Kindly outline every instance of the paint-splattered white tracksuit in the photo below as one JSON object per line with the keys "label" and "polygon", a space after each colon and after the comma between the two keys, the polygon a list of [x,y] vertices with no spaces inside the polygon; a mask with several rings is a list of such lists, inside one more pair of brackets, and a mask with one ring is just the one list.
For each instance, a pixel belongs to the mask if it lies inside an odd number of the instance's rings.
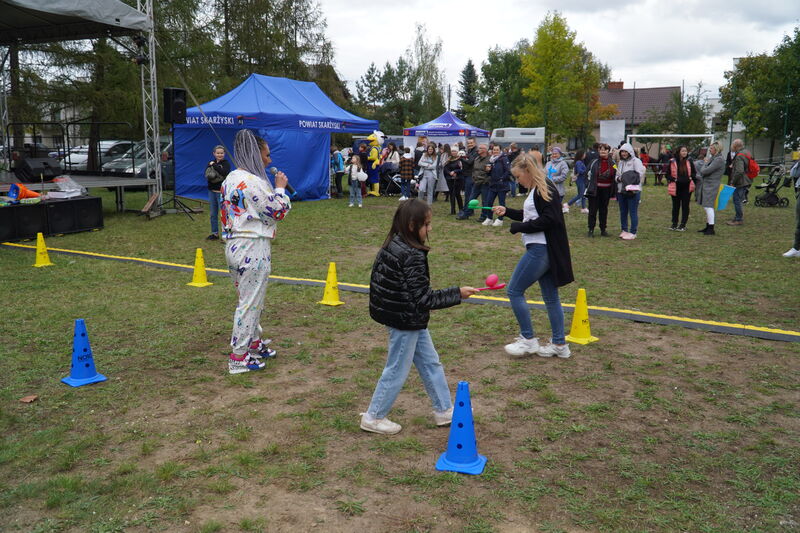
{"label": "paint-splattered white tracksuit", "polygon": [[227,242],[225,253],[233,282],[237,290],[238,302],[234,315],[233,330],[231,341],[232,353],[239,355],[245,355],[252,341],[261,338],[262,331],[260,320],[269,275],[271,271],[271,240],[275,236],[277,220],[282,220],[291,208],[291,203],[283,188],[273,189],[265,180],[246,171],[238,169],[230,173],[222,185],[222,221]]}

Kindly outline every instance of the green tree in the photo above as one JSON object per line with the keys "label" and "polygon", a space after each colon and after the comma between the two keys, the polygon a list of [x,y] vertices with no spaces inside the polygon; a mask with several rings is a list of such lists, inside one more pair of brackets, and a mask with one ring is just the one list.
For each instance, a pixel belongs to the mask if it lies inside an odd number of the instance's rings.
{"label": "green tree", "polygon": [[529,47],[530,43],[526,40],[521,40],[508,50],[496,47],[488,51],[487,60],[481,65],[481,78],[477,88],[478,102],[476,107],[472,114],[468,114],[469,122],[486,129],[492,129],[498,127],[507,127],[514,124],[513,118],[521,109],[524,102],[522,90],[526,83],[521,73],[523,51]]}
{"label": "green tree", "polygon": [[478,76],[473,62],[470,58],[462,71],[461,71],[457,93],[459,100],[459,107],[456,112],[458,116],[469,122],[477,104],[478,100],[477,90],[478,88]]}
{"label": "green tree", "polygon": [[387,62],[380,71],[373,62],[356,83],[356,106],[354,110],[361,115],[379,120],[382,130],[387,133],[398,133],[404,128],[430,120],[444,111],[443,83],[444,77],[440,66],[441,50],[441,40],[433,43],[428,40],[424,26],[418,25],[415,39],[403,56],[399,57],[394,64]]}
{"label": "green tree", "polygon": [[793,34],[785,37],[772,54],[762,53],[741,58],[735,68],[725,73],[727,82],[720,90],[720,97],[723,108],[720,118],[725,121],[732,119],[743,122],[748,136],[753,137],[769,138],[773,140],[773,150],[776,139],[789,146],[797,146],[800,133],[798,122],[800,115],[800,81],[800,27],[795,27]]}
{"label": "green tree", "polygon": [[528,83],[522,92],[526,102],[514,119],[519,126],[545,126],[547,142],[578,136],[586,137],[589,126],[600,102],[594,97],[609,74],[608,67],[600,64],[576,39],[576,33],[569,29],[566,19],[558,12],[549,12],[537,29],[535,40],[523,55],[521,73]]}

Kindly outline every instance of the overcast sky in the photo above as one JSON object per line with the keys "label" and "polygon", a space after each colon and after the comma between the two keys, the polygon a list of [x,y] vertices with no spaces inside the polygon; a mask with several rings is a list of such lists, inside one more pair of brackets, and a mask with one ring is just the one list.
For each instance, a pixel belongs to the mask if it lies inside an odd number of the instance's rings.
{"label": "overcast sky", "polygon": [[565,17],[571,29],[577,33],[577,39],[612,69],[612,80],[623,80],[626,88],[667,86],[684,84],[689,92],[700,82],[710,90],[709,97],[717,97],[717,90],[724,82],[724,71],[732,68],[732,59],[753,53],[770,52],[800,21],[800,0],[666,0],[648,0],[605,2],[594,0],[562,0],[556,3],[533,0],[497,0],[444,2],[412,0],[393,2],[354,2],[350,0],[320,0],[328,25],[327,35],[335,45],[335,64],[340,74],[354,91],[354,83],[374,61],[380,69],[388,61],[392,63],[412,44],[415,23],[424,23],[430,40],[442,39],[442,64],[448,82],[452,84],[454,102],[460,72],[470,57],[479,71],[489,49],[495,46],[507,48],[523,38],[532,40],[536,29],[548,10],[558,9]]}

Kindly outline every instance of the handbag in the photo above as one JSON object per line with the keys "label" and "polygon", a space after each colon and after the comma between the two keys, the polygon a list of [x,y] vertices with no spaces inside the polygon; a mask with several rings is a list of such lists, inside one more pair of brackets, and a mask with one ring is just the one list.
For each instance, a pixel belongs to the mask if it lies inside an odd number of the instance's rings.
{"label": "handbag", "polygon": [[208,183],[212,185],[222,183],[224,180],[220,174],[213,168],[214,167],[210,165],[206,167],[204,175]]}
{"label": "handbag", "polygon": [[359,182],[364,182],[367,180],[368,176],[365,172],[361,171],[359,171],[356,173],[356,177]]}

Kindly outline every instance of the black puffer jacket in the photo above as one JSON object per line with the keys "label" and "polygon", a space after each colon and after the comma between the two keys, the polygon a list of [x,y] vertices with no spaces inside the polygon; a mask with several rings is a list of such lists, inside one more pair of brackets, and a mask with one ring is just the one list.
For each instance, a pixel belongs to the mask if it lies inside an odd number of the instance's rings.
{"label": "black puffer jacket", "polygon": [[431,290],[427,256],[427,252],[408,245],[401,237],[396,235],[386,248],[381,248],[376,257],[372,270],[370,286],[370,315],[376,322],[400,330],[418,330],[427,328],[431,310],[454,306],[461,302],[459,287],[436,290]]}

